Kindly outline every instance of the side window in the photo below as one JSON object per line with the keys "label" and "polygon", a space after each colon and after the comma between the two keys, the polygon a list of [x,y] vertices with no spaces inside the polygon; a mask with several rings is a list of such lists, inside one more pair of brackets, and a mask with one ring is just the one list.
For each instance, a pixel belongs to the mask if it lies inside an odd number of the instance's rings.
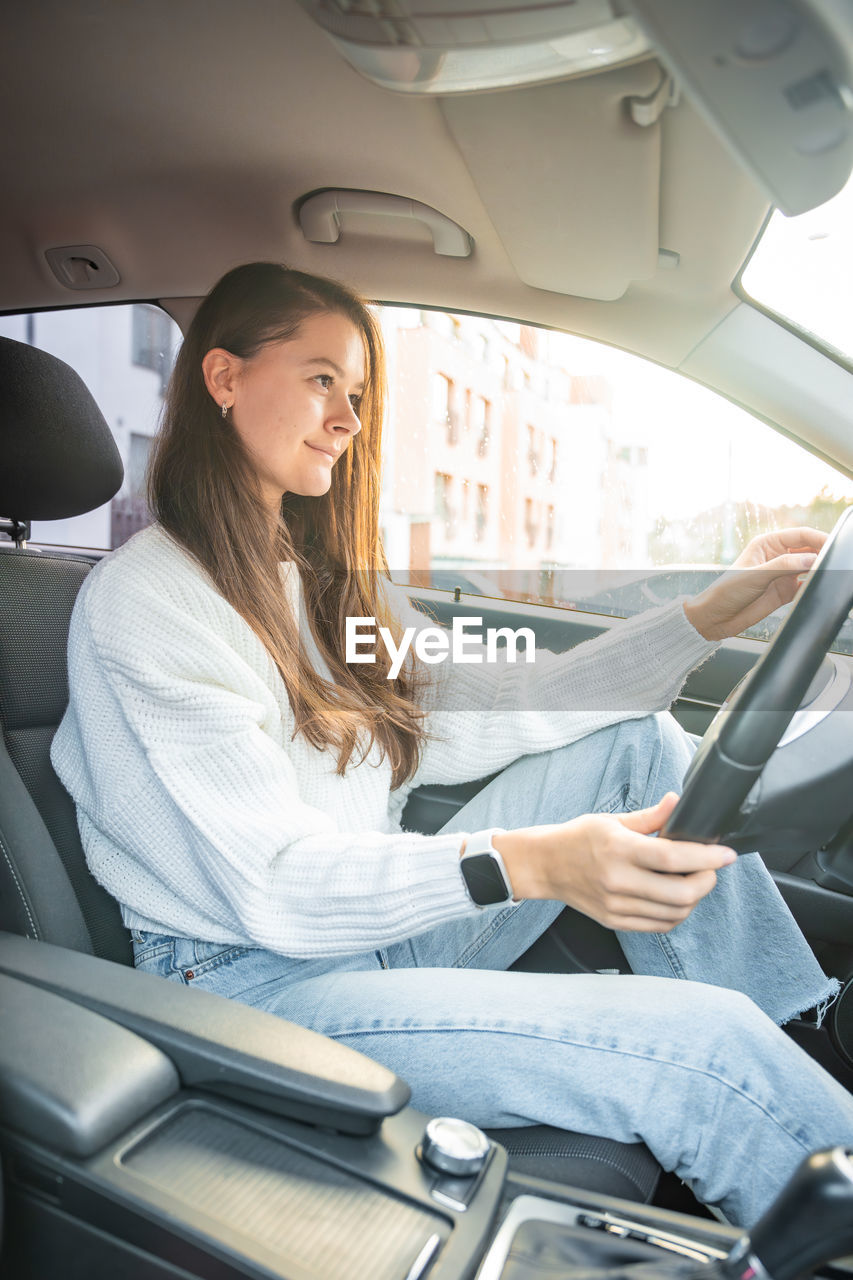
{"label": "side window", "polygon": [[145,497],[145,476],[152,438],[156,432],[166,386],[181,339],[179,328],[161,308],[150,304],[97,307],[0,317],[0,334],[38,347],[64,360],[78,372],[93,395],[113,433],[124,463],[124,482],[118,494],[100,509],[72,519],[33,522],[31,540],[39,544],[98,549],[115,548],[151,521]]}
{"label": "side window", "polygon": [[[806,523],[828,531],[853,497],[852,480],[730,403],[678,375],[622,352],[571,336],[478,317],[387,307],[380,309],[392,376],[381,516],[392,575],[401,582],[625,617],[702,589],[759,532]],[[778,628],[782,616],[774,615],[746,634],[766,639]],[[849,621],[836,642],[836,649],[853,654],[853,623]],[[462,405],[468,429],[448,432],[448,414]],[[424,502],[425,477],[434,476],[434,503]]]}
{"label": "side window", "polygon": [[165,391],[172,365],[171,351],[172,345],[171,330],[173,322],[159,307],[148,304],[137,304],[132,307],[132,357],[134,365],[154,371],[159,376],[161,392]]}

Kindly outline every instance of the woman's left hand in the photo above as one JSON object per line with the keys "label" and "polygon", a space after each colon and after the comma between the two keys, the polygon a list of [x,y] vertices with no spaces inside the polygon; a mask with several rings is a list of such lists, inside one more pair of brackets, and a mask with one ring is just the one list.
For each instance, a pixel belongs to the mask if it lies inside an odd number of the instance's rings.
{"label": "woman's left hand", "polygon": [[730,568],[705,590],[683,605],[685,614],[694,627],[708,640],[719,640],[736,635],[793,599],[800,586],[799,577],[810,570],[828,535],[815,529],[802,527],[761,534],[751,540]]}

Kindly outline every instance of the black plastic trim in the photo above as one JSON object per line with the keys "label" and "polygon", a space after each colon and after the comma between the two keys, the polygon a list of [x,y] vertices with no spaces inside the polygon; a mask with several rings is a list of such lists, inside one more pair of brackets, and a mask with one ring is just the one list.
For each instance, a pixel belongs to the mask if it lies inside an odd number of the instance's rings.
{"label": "black plastic trim", "polygon": [[350,1048],[277,1017],[196,988],[190,988],[108,961],[0,932],[0,971],[103,1015],[155,1045],[172,1059],[184,1085],[238,1100],[259,1109],[352,1134],[375,1133],[383,1119],[400,1111],[410,1101],[410,1087],[391,1071]]}
{"label": "black plastic trim", "polygon": [[170,1060],[152,1045],[113,1022],[53,994],[6,976],[0,976],[0,1004],[5,1024],[15,1032],[0,1037],[0,1111],[6,1123],[17,1132],[63,1154],[80,1157],[92,1155],[177,1092],[181,1084]]}

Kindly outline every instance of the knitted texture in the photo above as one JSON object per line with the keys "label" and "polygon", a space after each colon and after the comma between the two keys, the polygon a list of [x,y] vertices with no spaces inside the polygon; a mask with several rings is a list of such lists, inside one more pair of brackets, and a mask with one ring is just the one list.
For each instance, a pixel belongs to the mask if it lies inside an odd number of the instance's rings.
{"label": "knitted texture", "polygon": [[[69,636],[70,704],[54,740],[52,763],[75,802],[83,847],[93,876],[120,902],[127,927],[213,941],[258,946],[302,958],[360,952],[400,941],[451,919],[475,912],[458,868],[463,833],[427,836],[403,832],[399,820],[410,787],[426,782],[449,783],[485,776],[524,754],[561,746],[606,725],[669,707],[689,670],[714,650],[688,623],[680,603],[654,610],[560,656],[539,650],[536,663],[459,664],[449,661],[429,667],[427,742],[417,774],[406,787],[390,792],[391,769],[375,747],[365,761],[338,777],[334,752],[317,750],[297,735],[285,686],[261,641],[190,556],[156,525],[141,532],[94,568],[78,595]],[[282,565],[283,596],[300,618],[301,637],[316,668],[328,674],[305,623],[298,573]],[[401,597],[406,625],[431,625]]]}

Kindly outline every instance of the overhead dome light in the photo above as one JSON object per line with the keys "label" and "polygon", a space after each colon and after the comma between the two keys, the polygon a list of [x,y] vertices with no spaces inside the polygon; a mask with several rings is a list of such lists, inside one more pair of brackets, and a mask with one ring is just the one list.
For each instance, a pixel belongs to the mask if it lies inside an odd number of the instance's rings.
{"label": "overhead dome light", "polygon": [[632,18],[618,15],[608,0],[436,0],[298,0],[301,5],[328,34],[347,61],[370,81],[388,89],[411,94],[449,94],[513,87],[567,78],[640,58],[650,51],[649,41]]}

